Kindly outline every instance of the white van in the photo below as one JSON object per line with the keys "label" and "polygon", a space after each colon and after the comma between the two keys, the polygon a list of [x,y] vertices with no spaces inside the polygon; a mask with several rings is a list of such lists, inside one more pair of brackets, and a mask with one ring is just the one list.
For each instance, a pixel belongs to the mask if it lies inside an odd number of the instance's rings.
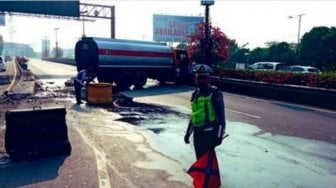
{"label": "white van", "polygon": [[279,70],[279,69],[282,65],[286,65],[279,62],[257,62],[249,66],[250,69],[255,70],[271,71],[275,71]]}

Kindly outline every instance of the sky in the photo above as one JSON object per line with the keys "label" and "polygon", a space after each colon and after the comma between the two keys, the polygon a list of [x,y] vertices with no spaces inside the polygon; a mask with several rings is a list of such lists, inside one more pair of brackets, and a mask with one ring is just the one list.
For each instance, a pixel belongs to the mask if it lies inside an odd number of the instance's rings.
{"label": "sky", "polygon": [[[299,19],[295,16],[301,14],[305,14],[301,20],[301,37],[305,33],[310,31],[314,27],[319,26],[336,27],[336,1],[330,0],[219,0],[215,0],[215,4],[210,7],[210,18],[213,25],[220,28],[231,39],[235,39],[239,46],[245,45],[251,49],[258,47],[264,47],[266,42],[275,41],[297,42]],[[101,0],[89,1],[87,0],[82,0],[79,2],[88,3],[92,3],[104,5],[115,5],[116,14],[116,38],[153,41],[153,14],[157,14],[191,16],[204,16],[205,11],[205,7],[200,5],[200,0]],[[14,16],[10,19],[7,15],[6,20],[7,26],[0,26],[0,33],[3,37],[5,41],[19,42],[29,44],[37,51],[41,51],[41,42],[43,38],[49,38],[53,47],[55,46],[56,36],[56,32],[53,28],[59,28],[57,34],[59,46],[63,48],[74,48],[76,41],[82,36],[83,30],[83,21],[78,21],[60,20],[18,16]],[[110,20],[98,19],[94,21],[85,21],[84,26],[86,36],[106,37],[110,37]],[[289,16],[295,17],[289,20]]]}

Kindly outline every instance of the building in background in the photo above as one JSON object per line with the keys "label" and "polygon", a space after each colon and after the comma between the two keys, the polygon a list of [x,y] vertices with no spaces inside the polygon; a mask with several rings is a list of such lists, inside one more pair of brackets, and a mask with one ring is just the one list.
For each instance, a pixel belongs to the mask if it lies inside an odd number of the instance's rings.
{"label": "building in background", "polygon": [[74,59],[74,49],[64,49],[63,52],[63,57],[67,59]]}
{"label": "building in background", "polygon": [[47,58],[50,56],[50,41],[46,36],[42,41],[42,47],[41,51],[42,59]]}
{"label": "building in background", "polygon": [[36,54],[31,46],[27,44],[16,43],[12,42],[5,42],[4,45],[3,53],[4,55],[15,56],[23,56],[32,57],[36,57]]}

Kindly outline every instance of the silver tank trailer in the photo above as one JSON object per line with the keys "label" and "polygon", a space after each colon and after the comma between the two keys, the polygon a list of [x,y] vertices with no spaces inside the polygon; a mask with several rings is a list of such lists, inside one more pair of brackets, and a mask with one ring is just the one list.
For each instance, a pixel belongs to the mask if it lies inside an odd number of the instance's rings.
{"label": "silver tank trailer", "polygon": [[146,83],[147,77],[163,81],[171,79],[175,76],[174,55],[171,47],[168,46],[164,43],[117,39],[95,38],[84,38],[77,42],[75,49],[75,59],[78,70],[89,67],[92,67],[96,71],[99,81],[110,82],[115,82],[119,85],[122,85],[128,87],[132,84],[136,86],[142,86]]}

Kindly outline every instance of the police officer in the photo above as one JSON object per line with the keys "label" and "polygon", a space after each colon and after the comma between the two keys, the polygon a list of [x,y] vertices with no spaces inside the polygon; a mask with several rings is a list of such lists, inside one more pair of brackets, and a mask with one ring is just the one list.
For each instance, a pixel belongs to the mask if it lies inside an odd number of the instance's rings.
{"label": "police officer", "polygon": [[195,152],[198,160],[203,154],[221,144],[224,134],[226,126],[225,119],[224,105],[224,101],[222,93],[217,89],[210,86],[209,75],[213,70],[208,66],[203,64],[196,65],[194,70],[196,73],[196,81],[197,89],[193,92],[191,100],[192,112],[192,116],[185,134],[184,140],[186,144],[190,144],[189,139],[191,134],[193,133],[194,138],[194,142]]}

